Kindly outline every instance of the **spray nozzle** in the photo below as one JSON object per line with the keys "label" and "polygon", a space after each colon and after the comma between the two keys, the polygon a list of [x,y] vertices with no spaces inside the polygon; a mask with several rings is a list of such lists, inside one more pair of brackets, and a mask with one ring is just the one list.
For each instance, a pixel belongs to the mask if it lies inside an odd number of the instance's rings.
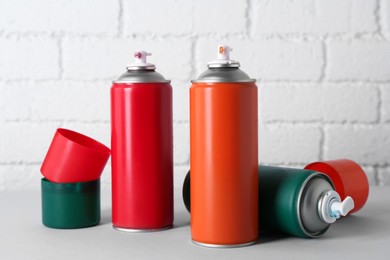
{"label": "spray nozzle", "polygon": [[212,68],[221,67],[238,67],[240,66],[239,62],[235,61],[230,59],[230,52],[234,50],[230,47],[226,45],[220,45],[218,46],[217,55],[217,59],[208,63],[208,67]]}
{"label": "spray nozzle", "polygon": [[134,55],[135,59],[135,63],[142,64],[147,64],[147,56],[151,56],[153,54],[145,51],[135,51]]}
{"label": "spray nozzle", "polygon": [[321,219],[325,222],[330,224],[335,222],[341,216],[346,216],[354,207],[354,202],[352,198],[348,196],[342,201],[338,193],[334,190],[330,190],[325,192],[321,198],[319,202],[320,202],[318,210]]}
{"label": "spray nozzle", "polygon": [[218,47],[217,60],[230,60],[230,52],[234,50],[230,47],[226,45],[219,45]]}
{"label": "spray nozzle", "polygon": [[353,199],[349,196],[348,196],[341,202],[337,201],[333,201],[330,206],[331,216],[337,218],[337,220],[340,216],[346,216],[354,207],[354,203]]}
{"label": "spray nozzle", "polygon": [[140,50],[138,50],[134,52],[134,56],[135,60],[134,63],[129,64],[127,67],[128,70],[153,70],[155,69],[155,65],[152,64],[147,62],[147,56],[151,56],[153,54],[146,51]]}

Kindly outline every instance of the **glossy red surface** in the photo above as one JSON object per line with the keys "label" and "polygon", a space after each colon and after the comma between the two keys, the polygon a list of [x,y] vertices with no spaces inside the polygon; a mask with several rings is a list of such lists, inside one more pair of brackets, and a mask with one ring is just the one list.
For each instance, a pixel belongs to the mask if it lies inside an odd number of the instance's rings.
{"label": "glossy red surface", "polygon": [[172,225],[173,219],[173,144],[172,111],[172,89],[169,83],[121,83],[112,85],[111,92],[112,156],[112,220],[115,227],[131,229],[157,229]]}
{"label": "glossy red surface", "polygon": [[79,133],[66,129],[59,128],[56,132],[41,167],[42,174],[49,180],[56,183],[65,183],[86,182],[99,179],[110,155],[110,149],[104,145],[98,142],[93,139]]}
{"label": "glossy red surface", "polygon": [[339,194],[342,200],[344,200],[346,196],[350,196],[353,198],[355,206],[349,213],[349,215],[361,209],[367,201],[369,193],[369,184],[368,179],[364,171],[358,164],[351,160],[345,159],[341,159],[337,160],[325,161],[319,162],[315,162],[310,164],[305,167],[305,169],[318,171],[323,173],[329,176],[333,182],[336,190]]}

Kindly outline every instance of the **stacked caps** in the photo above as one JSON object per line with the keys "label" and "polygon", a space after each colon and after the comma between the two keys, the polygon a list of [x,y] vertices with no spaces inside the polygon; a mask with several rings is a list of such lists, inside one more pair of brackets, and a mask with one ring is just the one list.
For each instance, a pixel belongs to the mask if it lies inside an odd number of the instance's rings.
{"label": "stacked caps", "polygon": [[97,141],[79,133],[69,130],[59,128],[56,132],[42,165],[41,172],[44,177],[41,181],[42,207],[42,221],[44,225],[51,228],[70,229],[87,227],[97,225],[100,220],[100,176],[105,166],[110,155],[110,149]]}

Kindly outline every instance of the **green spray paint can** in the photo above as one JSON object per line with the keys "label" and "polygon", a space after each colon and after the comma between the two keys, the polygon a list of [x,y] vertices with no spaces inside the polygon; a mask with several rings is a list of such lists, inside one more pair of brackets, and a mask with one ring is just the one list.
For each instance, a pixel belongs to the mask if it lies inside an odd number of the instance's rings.
{"label": "green spray paint can", "polygon": [[[259,182],[259,227],[261,232],[280,232],[299,237],[312,238],[320,236],[326,232],[330,225],[336,221],[340,216],[345,216],[355,206],[352,197],[346,197],[344,201],[341,201],[339,194],[335,191],[334,186],[330,178],[326,175],[315,171],[298,169],[266,166],[259,166],[258,170]],[[186,207],[190,212],[190,175],[187,174],[183,187],[183,199]]]}

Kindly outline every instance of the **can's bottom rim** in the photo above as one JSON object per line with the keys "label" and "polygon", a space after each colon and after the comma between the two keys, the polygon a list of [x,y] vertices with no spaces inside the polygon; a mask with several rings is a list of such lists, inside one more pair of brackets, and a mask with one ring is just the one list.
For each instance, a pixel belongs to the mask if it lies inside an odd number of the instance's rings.
{"label": "can's bottom rim", "polygon": [[236,244],[214,244],[204,243],[193,240],[191,240],[193,243],[199,246],[213,248],[233,248],[244,247],[252,245],[256,243],[257,242],[257,238],[256,240],[244,243]]}
{"label": "can's bottom rim", "polygon": [[132,233],[141,233],[152,232],[156,232],[170,229],[174,226],[172,224],[161,228],[153,229],[138,229],[124,228],[118,227],[113,225],[113,229],[118,231]]}

